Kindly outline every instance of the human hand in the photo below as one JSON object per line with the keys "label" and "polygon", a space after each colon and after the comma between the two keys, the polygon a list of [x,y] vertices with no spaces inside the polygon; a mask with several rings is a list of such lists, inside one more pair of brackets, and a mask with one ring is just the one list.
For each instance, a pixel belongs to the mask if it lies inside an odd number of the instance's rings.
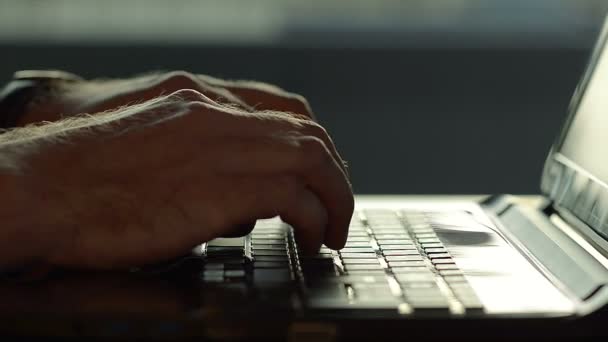
{"label": "human hand", "polygon": [[198,91],[217,103],[236,107],[245,111],[253,111],[272,110],[301,115],[310,119],[316,120],[308,103],[305,98],[297,94],[290,93],[276,86],[265,83],[252,81],[228,81],[204,75],[190,73],[183,71],[174,71],[163,73],[158,73],[124,79],[86,80],[53,83],[53,89],[52,94],[36,105],[30,107],[19,121],[19,126],[42,121],[56,121],[62,118],[70,117],[85,113],[98,113],[116,109],[120,107],[139,103],[184,89],[189,89]]}
{"label": "human hand", "polygon": [[242,109],[227,107],[194,90],[182,90],[110,113],[75,119],[31,128],[25,144],[18,143],[25,133],[17,130],[2,136],[13,144],[0,145],[0,156],[11,156],[13,168],[11,183],[19,194],[12,206],[38,208],[36,215],[22,215],[21,221],[12,222],[15,229],[37,229],[32,246],[42,246],[33,255],[53,265],[101,268],[125,267],[153,262],[182,254],[201,242],[232,234],[246,234],[251,227],[243,228],[242,224],[278,215],[295,228],[297,243],[308,251],[316,251],[322,243],[335,250],[343,247],[353,209],[353,194],[340,158],[330,138],[322,127],[312,121],[277,112],[248,112]]}

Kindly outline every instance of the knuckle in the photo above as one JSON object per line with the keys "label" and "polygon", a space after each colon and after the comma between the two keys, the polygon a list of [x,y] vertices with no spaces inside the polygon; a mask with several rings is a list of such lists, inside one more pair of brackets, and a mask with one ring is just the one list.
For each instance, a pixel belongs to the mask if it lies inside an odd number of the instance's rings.
{"label": "knuckle", "polygon": [[307,99],[303,96],[299,94],[289,92],[277,86],[271,84],[265,83],[257,83],[254,87],[261,91],[263,91],[273,95],[281,99],[285,104],[289,108],[295,113],[308,115],[311,114],[311,108],[309,103]]}
{"label": "knuckle", "polygon": [[175,91],[169,95],[169,98],[173,100],[180,100],[188,102],[197,102],[206,101],[208,100],[206,96],[199,92],[199,91],[191,89],[180,89],[176,91]]}
{"label": "knuckle", "polygon": [[312,121],[306,120],[303,125],[304,125],[306,132],[321,139],[326,140],[329,136],[327,131],[324,127],[317,123]]}
{"label": "knuckle", "polygon": [[184,87],[198,86],[199,82],[197,76],[191,73],[184,71],[172,71],[165,74],[162,81],[169,83],[173,83],[178,85],[182,85]]}
{"label": "knuckle", "polygon": [[254,90],[261,92],[268,93],[272,94],[276,96],[283,96],[286,92],[278,86],[268,83],[257,81],[234,81],[233,84],[238,87],[248,88]]}
{"label": "knuckle", "polygon": [[308,100],[303,96],[298,94],[293,94],[292,92],[289,97],[290,99],[296,107],[300,107],[301,108],[306,112],[310,113],[311,112],[311,108]]}
{"label": "knuckle", "polygon": [[306,136],[300,138],[300,142],[301,152],[303,153],[303,157],[307,160],[316,163],[326,163],[330,161],[329,156],[327,148],[323,140],[315,136]]}

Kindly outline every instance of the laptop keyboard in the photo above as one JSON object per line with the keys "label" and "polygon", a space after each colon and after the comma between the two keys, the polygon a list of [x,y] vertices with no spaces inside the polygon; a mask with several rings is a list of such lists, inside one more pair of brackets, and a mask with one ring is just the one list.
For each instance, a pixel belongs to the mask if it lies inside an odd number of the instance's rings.
{"label": "laptop keyboard", "polygon": [[[205,283],[212,283],[220,286],[239,287],[246,293],[262,293],[269,288],[278,293],[280,288],[294,290],[287,295],[297,298],[296,303],[310,310],[374,309],[396,311],[403,315],[441,312],[457,315],[468,314],[483,311],[483,306],[449,252],[435,232],[442,222],[450,219],[451,212],[394,211],[390,210],[366,210],[355,212],[350,227],[346,245],[341,251],[335,251],[323,246],[318,254],[309,257],[298,252],[292,229],[277,218],[258,221],[252,233],[243,238],[224,238],[211,241],[204,246],[206,256],[202,278]],[[469,215],[462,212],[454,212],[456,216]]]}

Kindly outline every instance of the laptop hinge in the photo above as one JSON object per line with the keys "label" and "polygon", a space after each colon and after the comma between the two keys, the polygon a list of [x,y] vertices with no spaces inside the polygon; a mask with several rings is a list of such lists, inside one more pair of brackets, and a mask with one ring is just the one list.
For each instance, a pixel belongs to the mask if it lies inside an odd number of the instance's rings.
{"label": "laptop hinge", "polygon": [[566,287],[581,300],[585,300],[595,293],[602,286],[608,283],[608,269],[592,255],[581,246],[551,220],[550,201],[535,207],[527,206],[517,202],[511,197],[505,196],[501,198],[497,198],[484,207],[491,211],[499,219],[503,229],[507,230],[510,238],[517,240],[515,244],[523,247],[525,253],[542,272],[547,273]]}

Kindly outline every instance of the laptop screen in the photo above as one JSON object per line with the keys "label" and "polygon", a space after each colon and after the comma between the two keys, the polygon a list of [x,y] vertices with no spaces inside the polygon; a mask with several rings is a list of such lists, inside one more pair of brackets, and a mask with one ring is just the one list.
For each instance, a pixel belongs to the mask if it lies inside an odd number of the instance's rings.
{"label": "laptop screen", "polygon": [[603,238],[608,240],[608,47],[606,43],[608,25],[607,21],[591,58],[586,72],[573,97],[567,122],[558,140],[554,146],[545,165],[542,186],[543,192],[551,198],[558,209],[566,210],[584,222]]}
{"label": "laptop screen", "polygon": [[608,58],[608,54],[605,50],[598,55],[598,60],[585,91],[579,103],[576,113],[571,122],[560,149],[560,153],[581,168],[588,172],[599,180],[608,183]]}

